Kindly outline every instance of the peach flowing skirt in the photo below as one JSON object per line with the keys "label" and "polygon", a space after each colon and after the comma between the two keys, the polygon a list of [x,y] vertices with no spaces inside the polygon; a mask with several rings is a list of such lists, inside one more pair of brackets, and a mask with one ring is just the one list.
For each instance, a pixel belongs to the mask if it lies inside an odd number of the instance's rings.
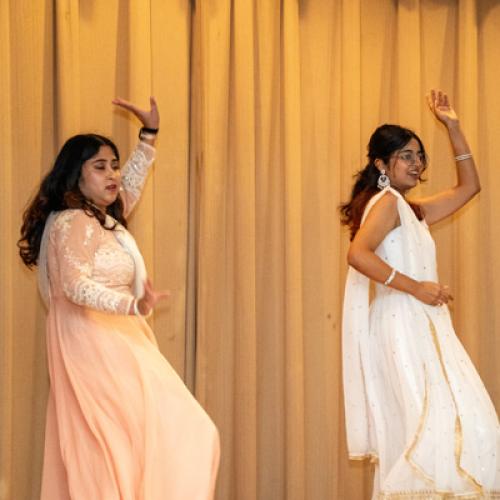
{"label": "peach flowing skirt", "polygon": [[47,322],[47,341],[51,388],[48,405],[44,464],[41,499],[46,500],[206,500],[213,498],[219,459],[219,438],[214,424],[158,349],[153,333],[143,318],[109,314],[72,304],[63,295],[53,299]]}

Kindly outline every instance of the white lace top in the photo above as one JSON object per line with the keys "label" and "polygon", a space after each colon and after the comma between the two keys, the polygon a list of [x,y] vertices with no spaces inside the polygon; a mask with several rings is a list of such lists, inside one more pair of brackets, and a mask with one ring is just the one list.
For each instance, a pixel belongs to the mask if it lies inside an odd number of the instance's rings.
{"label": "white lace top", "polygon": [[[82,209],[69,209],[54,214],[45,229],[44,239],[48,236],[46,258],[41,250],[39,266],[39,273],[43,275],[44,257],[46,261],[48,280],[50,284],[50,297],[53,301],[62,295],[73,303],[102,311],[127,315],[133,300],[132,288],[134,283],[135,269],[134,259],[129,250],[121,244],[116,236],[116,231],[103,228],[97,219],[88,215]],[[128,215],[139,198],[146,179],[149,168],[154,158],[155,148],[140,142],[123,168],[122,175],[122,185],[124,190],[121,194],[125,207],[125,215]]]}

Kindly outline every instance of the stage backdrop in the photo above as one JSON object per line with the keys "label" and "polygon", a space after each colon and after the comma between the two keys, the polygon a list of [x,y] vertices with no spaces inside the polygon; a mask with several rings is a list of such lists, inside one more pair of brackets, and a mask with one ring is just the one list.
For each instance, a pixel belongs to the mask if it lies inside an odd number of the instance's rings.
{"label": "stage backdrop", "polygon": [[149,94],[157,96],[162,115],[157,162],[131,223],[156,286],[172,290],[172,299],[150,319],[163,351],[216,422],[222,435],[222,460],[216,500],[369,500],[372,478],[369,466],[346,461],[340,357],[341,308],[348,238],[338,221],[337,205],[348,197],[353,175],[364,163],[368,136],[380,122],[397,122],[419,131],[432,159],[421,194],[434,193],[454,182],[454,163],[444,130],[426,110],[425,93],[434,86],[447,90],[455,104],[481,171],[483,190],[478,198],[451,220],[432,228],[438,245],[441,282],[449,284],[456,299],[451,306],[457,330],[500,411],[500,378],[495,365],[500,353],[500,247],[498,154],[500,127],[500,1],[489,0],[71,0],[1,0],[0,5],[0,439],[0,500],[31,500],[39,497],[45,407],[48,387],[44,332],[45,311],[37,294],[35,275],[22,267],[15,248],[23,209],[66,137],[77,132],[94,131],[114,137],[124,158],[135,142],[139,124],[110,105],[116,94],[146,106]]}

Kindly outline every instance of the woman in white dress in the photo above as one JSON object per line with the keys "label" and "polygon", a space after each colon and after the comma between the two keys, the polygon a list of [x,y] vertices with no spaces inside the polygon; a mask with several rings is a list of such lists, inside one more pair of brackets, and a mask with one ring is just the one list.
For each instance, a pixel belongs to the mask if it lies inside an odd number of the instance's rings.
{"label": "woman in white dress", "polygon": [[[376,465],[373,499],[500,499],[500,429],[497,414],[484,386],[453,329],[447,304],[452,298],[448,287],[440,284],[437,276],[435,249],[428,227],[454,213],[479,192],[480,184],[474,160],[447,95],[439,91],[432,91],[428,98],[429,107],[435,116],[447,129],[456,160],[457,181],[454,187],[430,197],[409,202],[406,197],[411,188],[417,185],[426,166],[426,156],[423,144],[413,131],[394,125],[383,125],[373,133],[368,148],[368,164],[358,175],[350,201],[341,207],[343,222],[350,228],[352,241],[348,253],[349,271],[346,285],[343,322],[343,361],[346,420],[349,454],[351,459],[371,459]],[[369,306],[369,280],[375,281],[375,297]]]}

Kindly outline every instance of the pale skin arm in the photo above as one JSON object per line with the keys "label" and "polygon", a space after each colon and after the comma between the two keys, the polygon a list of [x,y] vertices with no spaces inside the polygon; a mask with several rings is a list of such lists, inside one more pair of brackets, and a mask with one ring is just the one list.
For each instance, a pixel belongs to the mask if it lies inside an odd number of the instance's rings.
{"label": "pale skin arm", "polygon": [[[414,201],[423,209],[426,222],[430,225],[451,215],[463,206],[480,191],[480,182],[473,156],[471,158],[457,162],[457,182],[455,186],[434,195]],[[460,126],[458,118],[446,94],[438,90],[432,90],[427,99],[429,107],[437,119],[446,126],[453,151],[455,156],[469,153],[470,149]]]}
{"label": "pale skin arm", "polygon": [[[373,207],[364,223],[358,231],[350,245],[348,253],[348,261],[350,265],[369,278],[380,283],[384,283],[392,272],[392,268],[374,253],[387,234],[399,224],[399,220],[396,197],[390,193],[386,193]],[[447,287],[434,282],[419,282],[401,273],[397,273],[390,284],[391,288],[410,294],[419,300],[430,305],[440,305],[452,299]]]}

